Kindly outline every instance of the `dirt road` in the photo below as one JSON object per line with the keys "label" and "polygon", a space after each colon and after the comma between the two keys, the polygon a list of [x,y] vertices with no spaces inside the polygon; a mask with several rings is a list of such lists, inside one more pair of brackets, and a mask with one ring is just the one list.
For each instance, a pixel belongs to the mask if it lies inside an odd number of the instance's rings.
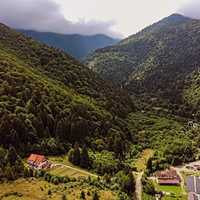
{"label": "dirt road", "polygon": [[143,172],[138,172],[140,173],[135,173],[134,175],[136,178],[136,183],[135,187],[137,188],[135,188],[136,192],[136,199],[138,200],[142,200],[142,185],[141,181],[143,174]]}

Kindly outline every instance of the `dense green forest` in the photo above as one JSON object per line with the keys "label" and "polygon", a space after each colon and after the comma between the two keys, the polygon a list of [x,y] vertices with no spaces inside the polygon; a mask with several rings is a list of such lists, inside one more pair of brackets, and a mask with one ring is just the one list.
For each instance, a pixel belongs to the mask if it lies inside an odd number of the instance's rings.
{"label": "dense green forest", "polygon": [[147,108],[164,107],[170,113],[187,117],[195,117],[198,121],[199,117],[198,109],[199,93],[197,83],[197,74],[199,67],[199,55],[200,47],[199,43],[200,39],[199,35],[200,27],[200,21],[188,18],[177,14],[174,14],[144,29],[140,32],[125,39],[116,45],[98,50],[87,59],[86,63],[89,67],[100,74],[106,79],[114,81],[116,84],[126,88],[129,92],[137,97],[146,104]]}
{"label": "dense green forest", "polygon": [[[128,95],[119,89],[115,89],[111,84],[104,83],[97,75],[64,53],[58,50],[50,48],[25,37],[21,34],[11,30],[5,26],[1,25],[0,39],[1,43],[0,57],[1,77],[1,105],[0,103],[1,110],[0,115],[1,119],[0,130],[0,140],[2,145],[7,148],[12,145],[24,153],[28,151],[47,151],[47,153],[55,154],[63,152],[68,143],[72,143],[76,141],[81,142],[93,143],[98,138],[105,140],[109,138],[117,138],[130,140],[130,133],[127,129],[127,123],[121,118],[125,118],[128,113],[134,109],[134,105]],[[113,148],[108,143],[107,148]]]}
{"label": "dense green forest", "polygon": [[[141,148],[152,148],[156,147],[160,149],[163,145],[157,146],[163,137],[170,142],[176,131],[177,139],[181,138],[185,134],[187,121],[185,118],[183,123],[176,122],[180,119],[171,117],[173,113],[163,109],[157,109],[153,111],[158,117],[140,114],[140,110],[143,109],[140,99],[131,98],[125,90],[116,87],[109,82],[103,80],[95,73],[62,51],[45,45],[28,38],[17,32],[1,24],[0,39],[0,66],[1,70],[0,75],[0,116],[1,120],[0,127],[0,137],[1,145],[7,149],[12,145],[23,156],[31,152],[35,152],[55,155],[65,153],[77,142],[81,146],[85,143],[87,147],[100,152],[104,150],[113,152],[117,159],[123,160],[132,151],[132,145],[137,145]],[[185,99],[193,98],[191,89],[196,90],[195,84],[198,84],[198,74],[194,74],[195,80],[190,84],[195,86],[185,89]],[[155,130],[151,130],[149,125],[145,125],[145,121],[152,123]],[[151,105],[148,100],[146,104],[149,109],[152,113]],[[166,111],[170,115],[166,118],[162,118]],[[180,20],[180,16],[172,16]],[[162,131],[156,128],[160,126],[160,122]],[[199,104],[193,100],[193,105]],[[125,39],[121,44],[128,42]],[[181,18],[184,21],[189,19]]]}

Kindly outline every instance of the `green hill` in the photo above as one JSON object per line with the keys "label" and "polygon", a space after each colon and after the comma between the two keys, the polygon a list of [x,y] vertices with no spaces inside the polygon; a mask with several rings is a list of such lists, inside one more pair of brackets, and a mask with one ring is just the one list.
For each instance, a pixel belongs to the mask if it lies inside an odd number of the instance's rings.
{"label": "green hill", "polygon": [[124,87],[132,94],[137,95],[150,105],[166,107],[171,112],[186,116],[190,116],[198,115],[199,89],[199,85],[194,83],[197,78],[195,74],[196,74],[199,68],[200,56],[199,58],[200,47],[199,43],[200,39],[200,20],[191,19],[177,14],[174,14],[146,28],[140,32],[129,37],[113,47],[109,47],[98,50],[88,58],[87,63],[90,68],[99,73],[106,79],[114,81],[115,83]]}
{"label": "green hill", "polygon": [[127,94],[119,89],[115,89],[111,84],[107,83],[101,79],[93,72],[63,52],[37,42],[1,24],[0,27],[0,144],[7,148],[11,145],[15,147],[20,153],[35,152],[42,152],[48,154],[59,154],[63,153],[76,141],[81,143],[85,142],[91,147],[97,138],[105,142],[105,149],[113,150],[112,144],[114,142],[106,143],[107,140],[114,137],[124,139],[125,143],[130,139],[126,123],[123,119],[135,108],[131,100]]}

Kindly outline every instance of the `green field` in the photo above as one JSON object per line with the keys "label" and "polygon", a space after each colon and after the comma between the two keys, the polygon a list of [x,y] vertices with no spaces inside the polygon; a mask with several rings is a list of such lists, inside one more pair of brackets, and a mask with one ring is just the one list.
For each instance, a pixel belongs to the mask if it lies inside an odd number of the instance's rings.
{"label": "green field", "polygon": [[50,171],[51,174],[59,176],[65,176],[78,178],[79,177],[88,177],[89,175],[87,173],[81,172],[77,170],[73,169],[63,166],[58,166],[60,167],[57,167],[51,170]]}
{"label": "green field", "polygon": [[183,195],[183,192],[181,186],[163,186],[157,185],[157,189],[160,191],[168,193],[169,194],[166,194],[163,198],[163,200],[187,200],[187,195]]}
{"label": "green field", "polygon": [[68,161],[68,157],[65,155],[61,156],[49,157],[48,159],[54,163],[61,164],[62,164],[62,166],[58,166],[50,170],[49,172],[54,175],[61,176],[65,176],[77,178],[80,177],[86,177],[91,176],[98,177],[95,174],[91,173],[88,171],[72,164],[72,163]]}
{"label": "green field", "polygon": [[7,183],[1,183],[0,186],[0,199],[3,200],[50,200],[48,199],[57,200],[62,200],[64,195],[65,195],[67,200],[79,200],[81,191],[84,191],[86,199],[87,200],[92,200],[92,196],[95,190],[96,191],[97,191],[100,197],[100,200],[115,200],[117,199],[117,195],[111,191],[107,190],[102,190],[90,185],[88,185],[85,183],[81,184],[78,182],[71,182],[66,184],[62,184],[56,185],[38,179],[32,178],[28,179],[19,179],[15,181]]}
{"label": "green field", "polygon": [[79,167],[74,165],[70,162],[68,160],[68,155],[63,155],[59,156],[49,156],[48,159],[53,162],[55,163],[59,163],[67,165],[73,167],[79,168]]}

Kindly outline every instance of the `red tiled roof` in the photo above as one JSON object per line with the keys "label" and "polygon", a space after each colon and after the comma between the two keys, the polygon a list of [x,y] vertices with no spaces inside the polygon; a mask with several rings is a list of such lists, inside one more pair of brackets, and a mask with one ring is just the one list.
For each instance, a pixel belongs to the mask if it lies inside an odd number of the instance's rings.
{"label": "red tiled roof", "polygon": [[37,163],[37,164],[40,163],[44,162],[46,160],[45,156],[36,154],[31,154],[27,160],[27,161]]}
{"label": "red tiled roof", "polygon": [[177,170],[175,170],[171,168],[169,169],[168,169],[164,171],[159,171],[155,173],[156,177],[160,178],[161,179],[175,179],[180,180],[180,178],[176,171]]}

